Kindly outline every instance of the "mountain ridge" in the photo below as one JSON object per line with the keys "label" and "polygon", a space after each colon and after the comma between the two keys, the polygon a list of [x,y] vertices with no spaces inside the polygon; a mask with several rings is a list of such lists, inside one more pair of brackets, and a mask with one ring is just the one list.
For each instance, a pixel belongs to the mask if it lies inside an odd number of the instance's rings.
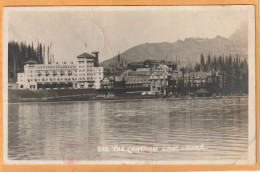
{"label": "mountain ridge", "polygon": [[[129,63],[133,62],[137,62],[147,60],[169,60],[173,61],[180,60],[182,64],[194,63],[199,62],[201,53],[203,53],[206,58],[210,52],[211,57],[216,55],[217,57],[224,54],[229,55],[238,55],[243,58],[246,58],[248,54],[247,26],[246,24],[242,24],[230,37],[226,38],[220,35],[213,38],[198,38],[190,37],[183,40],[178,40],[172,43],[168,42],[150,43],[145,43],[134,46],[123,52],[120,56],[121,59]],[[112,63],[117,63],[117,56],[115,56],[101,63],[104,67],[108,67]]]}

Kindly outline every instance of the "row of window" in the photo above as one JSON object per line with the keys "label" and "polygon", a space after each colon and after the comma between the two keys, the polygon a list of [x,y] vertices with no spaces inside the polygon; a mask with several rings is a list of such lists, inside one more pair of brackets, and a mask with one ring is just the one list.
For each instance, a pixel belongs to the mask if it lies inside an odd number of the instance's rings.
{"label": "row of window", "polygon": [[30,78],[37,77],[41,77],[39,78],[45,77],[49,77],[47,78],[54,77],[63,77],[67,76],[72,77],[73,76],[77,76],[77,74],[59,74],[61,75],[53,74],[54,75],[47,74],[43,75],[41,74],[37,74],[39,75],[34,76],[36,75],[28,75],[28,78],[32,77]]}
{"label": "row of window", "polygon": [[150,87],[150,85],[148,84],[143,84],[139,85],[140,84],[136,85],[126,85],[126,88],[135,88],[146,87]]}
{"label": "row of window", "polygon": [[138,79],[140,78],[136,79],[130,80],[128,82],[134,83],[137,82],[148,82],[150,80],[148,79]]}
{"label": "row of window", "polygon": [[163,76],[151,76],[151,79],[167,79]]}
{"label": "row of window", "polygon": [[[69,74],[65,73],[57,74],[58,73],[54,74],[56,73],[52,74],[45,74],[45,75],[40,73],[39,72],[37,76],[33,75],[28,75],[28,79],[30,77],[57,77],[72,76],[77,76],[77,74],[73,73],[67,73]],[[86,73],[80,73],[79,76],[86,76],[84,75],[91,76],[96,76],[96,73],[90,73],[84,74]],[[97,75],[101,76],[103,74],[101,73],[97,73]],[[22,79],[22,76],[21,77]]]}
{"label": "row of window", "polygon": [[[93,65],[87,65],[87,68],[91,68],[95,66]],[[81,66],[80,64],[79,68],[85,68],[86,66],[85,65]]]}
{"label": "row of window", "polygon": [[[65,72],[62,70],[37,70],[36,72],[40,73],[45,72],[46,73],[51,72],[55,73],[53,72]],[[97,70],[90,69],[86,69],[88,70],[78,70],[79,72],[83,72],[88,71],[86,72],[100,71],[101,73],[101,69],[95,69]],[[77,70],[64,70],[67,72],[77,72]],[[33,73],[33,70],[29,70],[29,73]]]}
{"label": "row of window", "polygon": [[[49,74],[44,74],[46,75],[39,74],[36,76],[41,77],[43,76],[48,77],[58,77],[62,76],[60,77],[69,76],[77,76],[77,74],[70,73],[68,74],[62,73],[64,74],[58,74],[60,75],[56,74],[51,74],[53,75]],[[33,77],[33,75],[30,76]]]}
{"label": "row of window", "polygon": [[82,61],[78,61],[79,64],[85,64],[86,62],[89,63],[93,63],[93,60],[89,61],[84,61],[84,59],[80,60]]}
{"label": "row of window", "polygon": [[[93,72],[93,69],[89,69],[85,70],[79,70],[79,72],[87,72],[85,71],[89,72]],[[100,69],[99,71],[101,71]]]}
{"label": "row of window", "polygon": [[76,65],[68,65],[70,66],[64,65],[60,66],[56,65],[58,66],[36,66],[36,69],[53,69],[66,68],[76,68]]}
{"label": "row of window", "polygon": [[[77,75],[77,73],[68,72],[68,75],[74,75],[73,74]],[[92,73],[87,73],[87,75],[96,75],[96,73],[90,72]],[[62,72],[61,71],[60,75],[67,75],[66,73]],[[50,73],[45,73],[45,75],[50,75]],[[57,73],[53,73],[53,75],[57,75]],[[79,75],[82,74],[86,74],[84,73],[79,73]],[[43,75],[40,73],[38,73],[38,75]],[[101,73],[97,73],[98,76],[98,74],[101,75]]]}
{"label": "row of window", "polygon": [[[28,82],[33,81],[37,81],[35,82],[40,81],[72,81],[77,80],[77,78],[59,78],[55,79],[57,78],[53,78],[47,79],[49,78],[43,79],[45,78],[41,79],[28,79]],[[85,80],[85,77],[81,78],[79,78],[79,80]],[[87,78],[87,80],[93,80],[93,78]],[[101,80],[101,76],[99,79]]]}
{"label": "row of window", "polygon": [[[86,80],[84,79],[89,80],[95,80],[95,78],[91,77],[86,77],[88,78],[83,77],[81,78],[80,76],[79,80]],[[100,80],[103,78],[99,77],[100,78],[96,78]]]}
{"label": "row of window", "polygon": [[[64,71],[69,73],[73,72],[77,72],[77,70],[63,70],[65,71],[61,70],[44,70],[46,71],[40,70],[35,71],[38,73],[51,73],[49,72],[55,73],[59,72],[62,73],[63,72],[64,74]],[[32,69],[31,71],[30,69],[29,73],[33,73]]]}

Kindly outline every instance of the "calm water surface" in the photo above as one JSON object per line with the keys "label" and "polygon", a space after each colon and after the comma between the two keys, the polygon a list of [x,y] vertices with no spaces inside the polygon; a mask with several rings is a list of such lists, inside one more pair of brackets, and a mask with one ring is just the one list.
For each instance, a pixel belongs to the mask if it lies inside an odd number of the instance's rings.
{"label": "calm water surface", "polygon": [[[158,160],[197,160],[199,155],[201,159],[207,160],[240,159],[247,159],[248,127],[248,99],[244,98],[206,99],[172,100],[161,99],[139,100],[107,101],[72,102],[42,103],[9,104],[8,127],[8,159],[13,160],[98,160],[143,160],[147,161]],[[150,146],[162,148],[167,147],[194,145],[202,145],[202,150],[184,150],[173,152],[165,152],[159,151],[151,153],[147,152],[135,153],[130,153],[126,151],[116,152],[111,151],[111,148],[116,145],[126,148],[131,147]],[[109,152],[98,152],[98,146],[108,146]]]}

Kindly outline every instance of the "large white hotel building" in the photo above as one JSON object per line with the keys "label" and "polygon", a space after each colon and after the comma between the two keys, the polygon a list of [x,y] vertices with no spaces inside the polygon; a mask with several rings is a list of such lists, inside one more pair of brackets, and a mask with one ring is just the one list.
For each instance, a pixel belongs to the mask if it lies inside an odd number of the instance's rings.
{"label": "large white hotel building", "polygon": [[64,62],[60,64],[58,62],[50,64],[36,64],[36,62],[31,60],[25,63],[24,68],[24,73],[18,73],[17,78],[17,82],[19,89],[27,89],[31,90],[44,89],[57,89],[72,88],[76,89],[85,88],[89,88],[100,89],[101,80],[103,79],[103,67],[99,65],[98,56],[98,52],[92,52],[92,55],[86,52],[76,57],[78,58],[76,64],[72,62]]}

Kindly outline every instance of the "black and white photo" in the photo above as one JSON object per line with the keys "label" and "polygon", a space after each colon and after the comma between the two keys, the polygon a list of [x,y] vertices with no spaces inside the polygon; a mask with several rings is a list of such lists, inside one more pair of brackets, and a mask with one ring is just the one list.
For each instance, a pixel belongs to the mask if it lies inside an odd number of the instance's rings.
{"label": "black and white photo", "polygon": [[3,62],[4,72],[4,163],[9,164],[226,164],[247,165],[256,163],[256,148],[255,81],[255,10],[252,4],[215,6],[130,6],[32,7],[4,7],[4,14]]}

